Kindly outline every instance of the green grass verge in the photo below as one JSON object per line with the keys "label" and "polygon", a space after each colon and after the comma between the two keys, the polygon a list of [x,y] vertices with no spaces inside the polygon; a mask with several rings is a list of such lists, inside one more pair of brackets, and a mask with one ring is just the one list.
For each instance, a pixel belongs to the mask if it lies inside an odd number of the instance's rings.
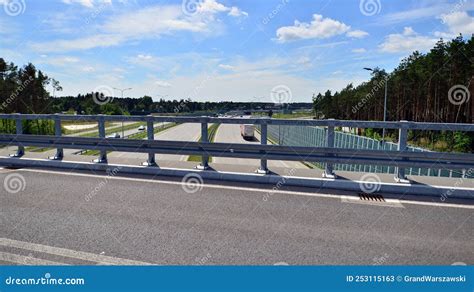
{"label": "green grass verge", "polygon": [[[45,152],[55,148],[43,148],[31,146],[25,148],[25,151],[32,152]],[[124,131],[130,130],[146,124],[143,122],[138,122],[132,124],[126,125],[123,127]],[[112,128],[106,129],[106,135],[109,135],[116,132],[120,132],[122,131],[122,127],[121,126],[117,126]],[[93,133],[88,133],[81,135],[78,136],[80,137],[98,137],[98,132],[91,132]],[[89,131],[92,129],[86,129],[88,130],[83,130],[85,131]],[[108,125],[106,121],[106,128],[107,126]],[[85,155],[87,154],[82,154]]]}
{"label": "green grass verge", "polygon": [[39,152],[39,153],[48,151],[56,148],[44,148],[33,146],[27,146],[29,147],[25,147],[25,151],[30,152]]}
{"label": "green grass verge", "polygon": [[[147,138],[147,134],[146,130],[142,132],[141,132],[128,136],[127,140],[128,139],[132,139],[141,140]],[[163,131],[173,127],[177,125],[177,123],[169,123],[171,124],[167,124],[161,127],[155,127],[154,130],[154,134],[156,134]]]}
{"label": "green grass verge", "polygon": [[[143,125],[147,124],[143,122],[137,122],[132,124],[126,125],[124,125],[123,130],[126,131],[136,128],[137,128],[142,125]],[[122,126],[119,126],[115,127],[107,129],[106,130],[105,134],[108,135],[118,132],[121,132],[122,130]],[[82,137],[96,137],[98,136],[98,132],[93,132],[95,133],[87,133],[79,136]]]}
{"label": "green grass verge", "polygon": [[[144,131],[128,136],[127,140],[128,139],[132,139],[141,140],[146,138],[147,137],[147,133],[148,132]],[[176,123],[169,123],[171,124],[167,124],[162,127],[156,127],[154,128],[154,132],[155,134],[173,127],[177,125]],[[100,150],[87,150],[84,152],[80,154],[83,155],[96,156],[100,154]],[[107,154],[111,153],[113,151],[107,151]]]}
{"label": "green grass verge", "polygon": [[[212,125],[208,127],[208,140],[211,142],[213,142],[215,138],[215,135],[220,124],[212,124]],[[202,156],[196,155],[190,155],[187,161],[198,162],[202,162]],[[212,158],[210,155],[209,160],[209,162],[212,162]],[[202,137],[200,137],[198,141],[202,141]]]}
{"label": "green grass verge", "polygon": [[[63,127],[62,129],[62,133],[65,135],[69,135],[92,131],[98,129],[98,125],[96,125],[93,127],[85,129],[71,130],[67,130],[67,129]],[[63,121],[62,124],[62,126],[71,125],[81,125],[85,124],[89,125],[90,124],[96,123],[98,122],[90,121],[79,122],[69,121]],[[109,127],[115,123],[113,122],[107,122],[109,121],[105,122],[105,126],[106,128]]]}

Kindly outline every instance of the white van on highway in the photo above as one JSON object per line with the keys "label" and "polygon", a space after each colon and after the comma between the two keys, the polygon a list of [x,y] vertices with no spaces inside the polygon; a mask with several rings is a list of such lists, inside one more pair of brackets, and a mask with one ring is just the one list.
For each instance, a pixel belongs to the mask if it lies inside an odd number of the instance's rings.
{"label": "white van on highway", "polygon": [[255,126],[252,124],[243,124],[241,125],[240,126],[241,136],[245,139],[251,140],[252,139],[255,137]]}

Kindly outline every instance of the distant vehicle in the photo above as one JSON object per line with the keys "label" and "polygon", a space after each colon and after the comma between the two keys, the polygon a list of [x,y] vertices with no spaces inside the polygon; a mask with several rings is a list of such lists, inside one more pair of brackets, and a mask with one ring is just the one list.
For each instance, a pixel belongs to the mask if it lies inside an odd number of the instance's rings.
{"label": "distant vehicle", "polygon": [[109,138],[120,138],[121,137],[120,134],[116,133],[114,133],[106,137]]}
{"label": "distant vehicle", "polygon": [[145,126],[144,125],[140,125],[142,126],[139,126],[138,130],[140,131],[144,131],[145,130]]}
{"label": "distant vehicle", "polygon": [[244,139],[248,140],[253,139],[255,136],[255,126],[251,124],[243,124],[241,125],[240,126],[241,135]]}

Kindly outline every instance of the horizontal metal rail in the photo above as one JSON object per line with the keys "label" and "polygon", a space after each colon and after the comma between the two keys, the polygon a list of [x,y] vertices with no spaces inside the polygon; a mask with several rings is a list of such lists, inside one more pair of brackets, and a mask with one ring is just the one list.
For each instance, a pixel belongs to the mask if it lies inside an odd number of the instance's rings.
{"label": "horizontal metal rail", "polygon": [[374,128],[397,129],[404,127],[409,130],[424,130],[447,131],[474,131],[474,124],[450,123],[430,123],[402,121],[390,121],[386,122],[372,121],[334,120],[330,119],[324,120],[306,120],[284,119],[273,119],[265,117],[259,118],[241,118],[237,117],[233,118],[213,117],[196,117],[156,116],[128,116],[106,115],[73,115],[51,114],[0,114],[0,119],[19,119],[26,120],[49,119],[59,119],[63,121],[119,121],[148,122],[146,121],[159,122],[192,123],[211,123],[234,124],[256,124],[304,126],[317,126],[326,127],[330,126],[339,127],[366,128]]}
{"label": "horizontal metal rail", "polygon": [[359,150],[339,148],[292,147],[288,146],[250,144],[214,143],[171,141],[121,139],[107,138],[86,138],[28,135],[0,135],[0,143],[25,147],[26,146],[65,148],[70,149],[85,149],[107,151],[171,154],[200,155],[204,154],[217,157],[230,157],[277,160],[302,161],[316,161],[336,163],[344,163],[386,165],[401,167],[409,167],[415,165],[419,167],[462,169],[474,167],[474,154],[438,153],[430,152],[368,150]]}

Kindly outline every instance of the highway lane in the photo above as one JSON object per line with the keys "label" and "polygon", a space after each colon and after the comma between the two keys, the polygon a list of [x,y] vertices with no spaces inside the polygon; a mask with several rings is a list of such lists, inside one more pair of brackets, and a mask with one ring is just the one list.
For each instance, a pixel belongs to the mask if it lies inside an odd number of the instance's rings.
{"label": "highway lane", "polygon": [[[109,177],[78,173],[60,174],[36,170],[0,170],[0,263],[46,264],[50,263],[81,264],[94,264],[104,262],[129,264],[133,261],[157,264],[259,264],[271,265],[276,263],[299,264],[422,265],[426,264],[447,265],[460,262],[474,264],[472,227],[474,223],[472,205],[464,207],[450,207],[432,203],[415,204],[403,201],[397,204],[364,203],[359,200],[347,201],[336,195],[326,196],[313,192],[311,196],[286,191],[284,186],[276,193],[270,193],[263,187],[206,185],[196,188],[183,187],[179,180],[154,181],[136,178]],[[4,181],[13,177],[22,178],[24,189],[16,193],[6,192]],[[439,198],[433,198],[433,202],[439,202]]]}
{"label": "highway lane", "polygon": [[[214,141],[217,142],[229,143],[256,144],[260,143],[260,136],[256,131],[256,140],[251,141],[243,139],[240,133],[240,125],[236,124],[221,124],[218,129],[216,133]],[[260,160],[254,159],[240,159],[220,157],[213,157],[213,163],[226,164],[251,165],[255,165],[256,168],[260,166]],[[277,161],[273,160],[268,162],[268,167],[283,167],[291,169],[294,168],[308,168],[303,164],[296,161]]]}
{"label": "highway lane", "polygon": [[[162,140],[185,141],[195,141],[199,140],[201,128],[200,124],[192,123],[184,123],[155,134],[155,140]],[[108,157],[115,158],[125,157],[128,158],[143,158],[144,162],[147,158],[147,154],[141,153],[111,152]],[[186,161],[189,155],[174,155],[156,154],[156,161]]]}

